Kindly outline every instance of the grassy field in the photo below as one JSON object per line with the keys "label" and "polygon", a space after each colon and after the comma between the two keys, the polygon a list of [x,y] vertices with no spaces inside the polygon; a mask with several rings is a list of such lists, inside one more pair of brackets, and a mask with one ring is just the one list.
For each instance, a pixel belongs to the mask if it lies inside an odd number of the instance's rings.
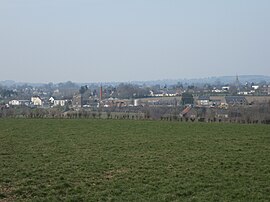
{"label": "grassy field", "polygon": [[0,201],[152,201],[270,201],[270,125],[245,125],[223,124],[189,123],[115,120],[54,120],[38,119],[34,120],[14,119],[0,119]]}

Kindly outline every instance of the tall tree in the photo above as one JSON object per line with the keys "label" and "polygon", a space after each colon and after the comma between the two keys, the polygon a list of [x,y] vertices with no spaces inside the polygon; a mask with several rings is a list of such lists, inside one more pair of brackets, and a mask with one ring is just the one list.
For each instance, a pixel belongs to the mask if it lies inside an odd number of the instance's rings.
{"label": "tall tree", "polygon": [[192,94],[190,93],[186,93],[188,92],[184,93],[183,92],[181,101],[182,105],[190,104],[194,104],[194,99]]}

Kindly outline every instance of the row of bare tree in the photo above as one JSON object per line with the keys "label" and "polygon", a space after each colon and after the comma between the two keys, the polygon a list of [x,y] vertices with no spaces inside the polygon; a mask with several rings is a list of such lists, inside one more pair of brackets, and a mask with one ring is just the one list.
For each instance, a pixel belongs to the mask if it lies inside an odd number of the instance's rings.
{"label": "row of bare tree", "polygon": [[270,124],[270,103],[261,103],[261,104],[236,107],[236,106],[223,110],[223,114],[219,114],[220,109],[203,108],[199,108],[195,109],[195,115],[182,117],[181,118],[180,113],[183,109],[179,107],[146,107],[138,108],[137,111],[131,110],[127,108],[121,111],[120,109],[114,110],[107,109],[96,111],[87,110],[69,111],[63,111],[57,108],[44,109],[40,108],[32,109],[26,107],[24,108],[0,108],[0,118],[7,118],[5,117],[14,118],[68,118],[72,119],[79,118],[107,119],[145,119],[156,120],[179,121],[186,121],[217,122],[225,122],[248,123],[263,123]]}

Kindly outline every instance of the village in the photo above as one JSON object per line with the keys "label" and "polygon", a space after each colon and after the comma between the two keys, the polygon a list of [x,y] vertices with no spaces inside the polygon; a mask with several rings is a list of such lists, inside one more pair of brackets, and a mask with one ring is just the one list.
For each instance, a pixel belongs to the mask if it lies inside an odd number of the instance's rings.
{"label": "village", "polygon": [[173,85],[162,85],[149,86],[124,83],[115,86],[109,85],[85,85],[79,86],[71,82],[61,83],[57,85],[51,84],[47,84],[35,87],[29,85],[9,87],[7,90],[2,85],[0,97],[1,117],[11,116],[14,117],[81,117],[118,118],[143,119],[168,120],[220,122],[228,121],[232,122],[255,123],[259,122],[266,123],[270,120],[269,114],[270,96],[270,83],[258,84],[246,82],[244,85],[240,83],[237,76],[235,81],[230,84],[224,85],[212,85],[208,84],[200,85],[184,85],[180,83]]}

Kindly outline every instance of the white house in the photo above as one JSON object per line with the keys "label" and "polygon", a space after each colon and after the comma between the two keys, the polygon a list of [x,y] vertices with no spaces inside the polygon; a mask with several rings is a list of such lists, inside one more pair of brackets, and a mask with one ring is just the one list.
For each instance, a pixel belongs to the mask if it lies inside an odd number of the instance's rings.
{"label": "white house", "polygon": [[65,106],[66,102],[66,100],[54,100],[53,103],[54,106]]}
{"label": "white house", "polygon": [[30,101],[28,100],[11,100],[10,102],[9,100],[9,105],[15,106],[28,105],[29,105]]}
{"label": "white house", "polygon": [[31,102],[34,104],[32,105],[38,106],[42,106],[43,103],[40,97],[38,96],[34,96],[32,97],[31,98]]}
{"label": "white house", "polygon": [[50,97],[49,100],[51,104],[52,102],[53,106],[65,106],[67,102],[67,100],[58,100],[53,97]]}
{"label": "white house", "polygon": [[212,92],[219,93],[223,92],[223,90],[217,89],[213,89]]}
{"label": "white house", "polygon": [[50,103],[52,103],[53,104],[55,99],[53,98],[55,97],[50,97],[49,99]]}
{"label": "white house", "polygon": [[258,85],[252,85],[252,89],[256,90],[259,89],[260,86]]}
{"label": "white house", "polygon": [[11,100],[10,102],[9,100],[9,105],[16,106],[22,105],[21,104],[20,100]]}

